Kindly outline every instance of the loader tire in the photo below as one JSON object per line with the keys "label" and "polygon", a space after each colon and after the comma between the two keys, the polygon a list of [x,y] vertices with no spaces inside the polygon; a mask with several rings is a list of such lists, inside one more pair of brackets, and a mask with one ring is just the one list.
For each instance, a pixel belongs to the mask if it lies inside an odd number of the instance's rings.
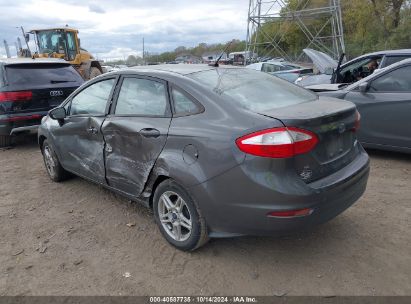
{"label": "loader tire", "polygon": [[102,74],[100,70],[96,67],[92,67],[90,68],[89,79],[92,79]]}

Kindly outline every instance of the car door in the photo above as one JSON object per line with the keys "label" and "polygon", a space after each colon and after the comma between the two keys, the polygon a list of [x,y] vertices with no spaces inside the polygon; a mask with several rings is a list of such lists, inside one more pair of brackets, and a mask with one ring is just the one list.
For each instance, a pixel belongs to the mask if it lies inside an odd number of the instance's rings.
{"label": "car door", "polygon": [[369,81],[369,89],[365,92],[361,92],[357,89],[352,90],[347,94],[345,99],[355,102],[361,115],[361,127],[358,136],[360,141],[365,143],[398,147],[411,148],[411,134],[409,130],[411,129],[411,65],[403,66],[379,75]]}
{"label": "car door", "polygon": [[103,124],[102,130],[106,144],[105,151],[105,158],[106,178],[109,185],[129,195],[138,196],[143,190],[151,170],[154,165],[166,142],[171,119],[171,114],[167,82],[153,78],[134,76],[124,76],[119,90],[116,94],[115,102],[109,115]]}
{"label": "car door", "polygon": [[101,131],[101,127],[106,115],[109,104],[108,102],[111,98],[116,79],[115,77],[93,82],[74,96],[65,106],[67,116],[62,123],[53,129],[54,142],[61,162],[64,168],[79,175],[93,180],[99,183],[105,183],[104,154],[104,139]]}

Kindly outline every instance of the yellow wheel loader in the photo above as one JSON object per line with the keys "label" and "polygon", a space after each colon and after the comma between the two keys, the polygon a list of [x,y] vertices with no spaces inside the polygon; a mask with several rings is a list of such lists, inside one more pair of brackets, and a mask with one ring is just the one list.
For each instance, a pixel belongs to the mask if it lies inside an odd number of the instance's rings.
{"label": "yellow wheel loader", "polygon": [[[80,47],[80,40],[78,37],[78,30],[66,27],[62,28],[36,29],[27,33],[35,35],[34,36],[36,47],[36,51],[33,56],[33,58],[59,58],[68,61],[79,73],[85,80],[91,79],[103,73],[103,70],[99,61],[94,58],[90,53]],[[30,35],[26,35],[25,39],[28,41]]]}

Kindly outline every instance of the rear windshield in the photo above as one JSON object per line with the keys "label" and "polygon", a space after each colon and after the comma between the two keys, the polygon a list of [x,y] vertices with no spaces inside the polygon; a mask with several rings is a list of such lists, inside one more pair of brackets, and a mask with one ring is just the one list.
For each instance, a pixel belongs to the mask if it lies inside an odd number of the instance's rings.
{"label": "rear windshield", "polygon": [[8,83],[14,85],[24,84],[37,85],[58,84],[56,83],[64,84],[64,83],[76,85],[80,85],[83,81],[81,77],[78,73],[72,66],[64,65],[37,64],[33,65],[14,65],[6,66],[6,78]]}
{"label": "rear windshield", "polygon": [[290,83],[275,76],[265,73],[248,69],[227,69],[222,68],[198,72],[187,75],[192,78],[209,87],[219,95],[231,97],[233,101],[242,107],[255,112],[259,112],[272,109],[289,106],[310,101],[316,100],[318,96],[313,93]]}

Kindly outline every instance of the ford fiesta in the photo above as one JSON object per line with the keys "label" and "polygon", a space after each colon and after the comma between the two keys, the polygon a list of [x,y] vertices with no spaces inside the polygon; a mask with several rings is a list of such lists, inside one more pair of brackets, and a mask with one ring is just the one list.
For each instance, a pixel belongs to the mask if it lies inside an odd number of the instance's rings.
{"label": "ford fiesta", "polygon": [[355,138],[359,125],[359,116],[353,103],[330,98],[324,98],[271,75],[243,68],[196,65],[169,65],[142,69],[124,70],[100,76],[83,85],[43,119],[38,135],[46,169],[51,179],[59,183],[71,173],[101,185],[153,209],[155,218],[160,230],[169,243],[182,250],[194,250],[206,242],[209,237],[225,237],[243,235],[280,235],[308,228],[332,219],[353,204],[365,192],[369,171],[369,157]]}

